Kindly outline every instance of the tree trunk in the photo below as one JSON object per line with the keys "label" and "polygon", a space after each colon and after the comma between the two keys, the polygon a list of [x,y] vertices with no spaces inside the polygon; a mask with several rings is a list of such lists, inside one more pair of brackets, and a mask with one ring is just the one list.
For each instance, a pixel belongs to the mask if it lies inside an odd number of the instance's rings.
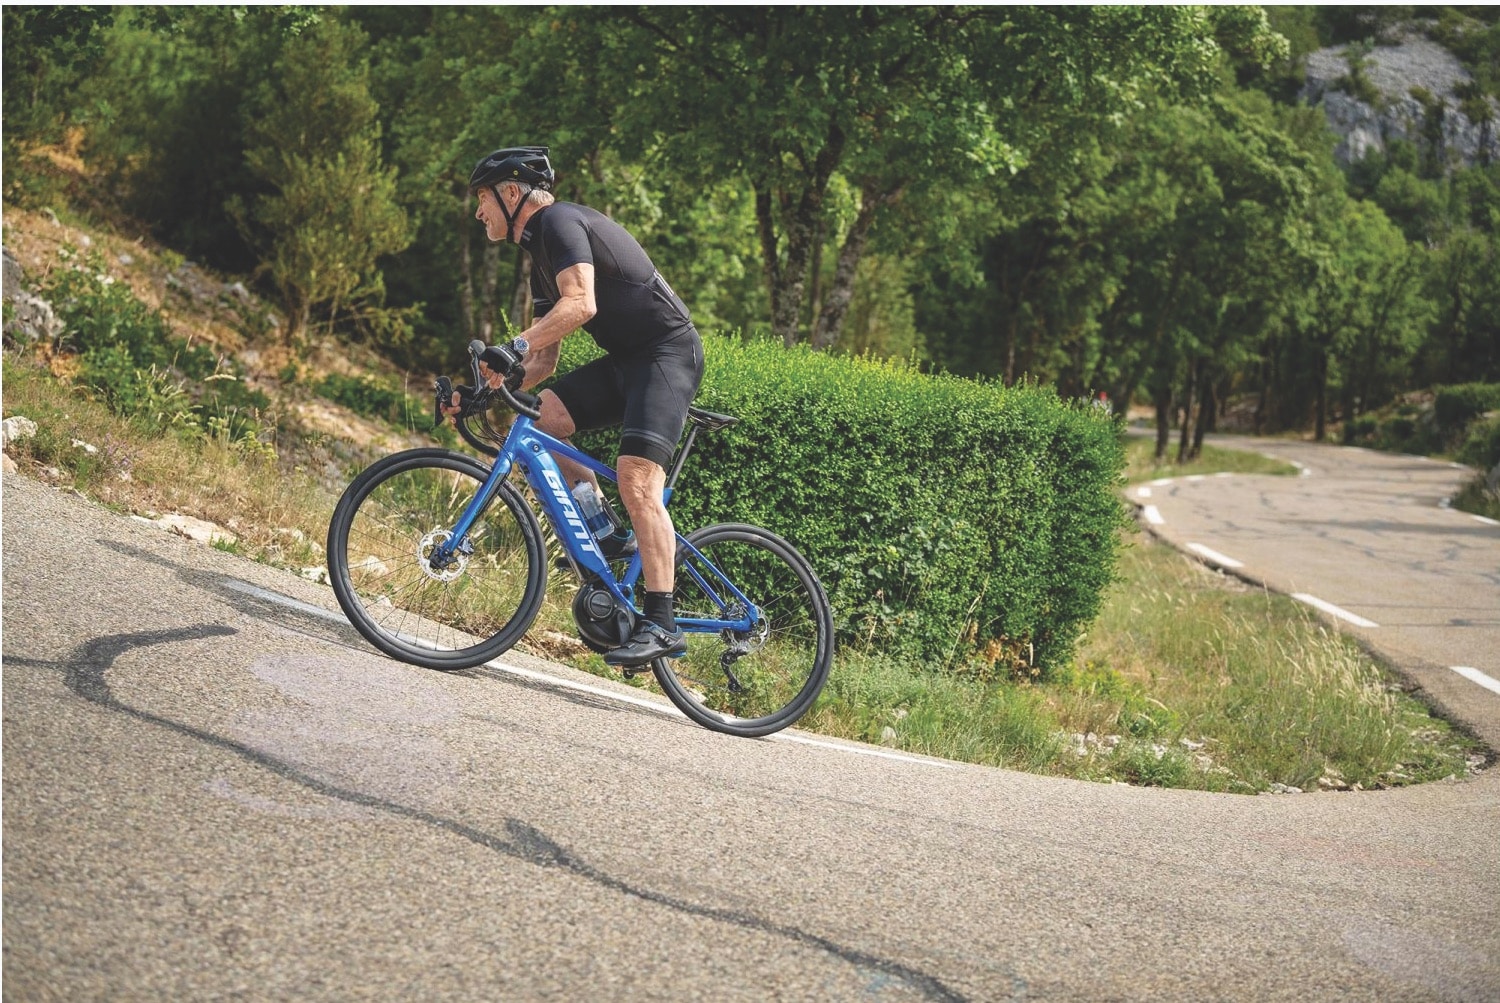
{"label": "tree trunk", "polygon": [[461,271],[460,294],[461,316],[465,341],[471,340],[476,337],[477,327],[472,260],[471,236],[469,227],[470,209],[469,199],[465,198],[462,205],[459,219],[460,239],[460,265]]}
{"label": "tree trunk", "polygon": [[1276,372],[1274,358],[1276,347],[1274,338],[1267,341],[1260,369],[1260,386],[1254,418],[1254,431],[1257,436],[1264,435],[1269,420],[1273,404],[1272,387]]}
{"label": "tree trunk", "polygon": [[1189,460],[1197,459],[1201,455],[1203,442],[1206,433],[1214,423],[1217,407],[1217,395],[1214,383],[1206,378],[1206,374],[1201,374],[1199,380],[1201,389],[1197,420],[1195,424],[1192,444],[1189,453]]}
{"label": "tree trunk", "polygon": [[482,253],[481,274],[481,302],[477,336],[487,344],[495,342],[495,328],[498,309],[496,298],[500,265],[498,244],[486,242]]}
{"label": "tree trunk", "polygon": [[757,185],[755,192],[755,204],[759,239],[761,244],[764,273],[770,300],[772,318],[776,317],[780,311],[781,270],[779,256],[779,242],[775,229],[771,191]]}
{"label": "tree trunk", "polygon": [[534,305],[530,287],[531,264],[530,254],[523,254],[519,256],[517,275],[509,315],[511,325],[518,331],[523,331],[531,325]]}
{"label": "tree trunk", "polygon": [[1187,366],[1187,380],[1184,396],[1182,421],[1177,458],[1177,463],[1181,464],[1187,461],[1189,454],[1190,435],[1194,410],[1195,396],[1197,392],[1196,381],[1201,363],[1193,362]]}
{"label": "tree trunk", "polygon": [[772,189],[756,185],[756,205],[763,259],[772,303],[772,328],[788,348],[794,346],[800,337],[800,319],[816,225],[822,215],[828,184],[841,157],[846,137],[837,124],[831,126],[827,140],[811,166],[809,178],[794,205],[789,192],[780,193],[786,254],[784,262],[780,257],[781,242],[776,233],[771,201]]}
{"label": "tree trunk", "polygon": [[791,349],[800,339],[800,320],[801,306],[805,291],[811,232],[810,221],[799,212],[785,224],[787,243],[787,257],[781,273],[781,280],[772,320],[773,329],[782,339],[785,346]]}
{"label": "tree trunk", "polygon": [[1172,394],[1169,387],[1157,389],[1153,395],[1156,414],[1156,445],[1154,459],[1159,463],[1165,460],[1170,439]]}
{"label": "tree trunk", "polygon": [[1326,432],[1328,365],[1327,350],[1319,352],[1316,375],[1317,382],[1316,399],[1315,434],[1315,441],[1321,442],[1325,440]]}
{"label": "tree trunk", "polygon": [[862,194],[861,206],[856,218],[842,245],[827,303],[818,315],[812,336],[813,346],[819,350],[825,350],[837,344],[852,299],[858,266],[868,242],[869,232],[879,209],[900,197],[900,190],[884,193],[876,191],[873,186],[867,186]]}
{"label": "tree trunk", "polygon": [[823,287],[822,262],[827,233],[828,220],[826,215],[821,215],[816,222],[813,234],[809,273],[810,290],[808,297],[808,311],[803,322],[810,331],[815,328],[821,311],[824,292]]}

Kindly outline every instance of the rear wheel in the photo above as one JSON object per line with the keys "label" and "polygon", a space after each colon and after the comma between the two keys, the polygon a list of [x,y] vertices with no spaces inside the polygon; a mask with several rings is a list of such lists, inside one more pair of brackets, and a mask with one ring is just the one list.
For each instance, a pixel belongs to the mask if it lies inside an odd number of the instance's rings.
{"label": "rear wheel", "polygon": [[[766,530],[751,525],[723,524],[699,529],[686,538],[696,551],[680,548],[674,595],[675,614],[687,635],[688,653],[680,659],[660,659],[651,664],[656,678],[670,700],[692,720],[710,729],[746,737],[763,736],[790,726],[810,708],[826,682],[833,656],[832,618],[826,594],[809,564],[789,543]],[[746,630],[693,628],[692,620],[736,620],[748,615],[744,602],[733,593],[735,589],[759,611]]]}
{"label": "rear wheel", "polygon": [[346,490],[335,510],[328,537],[328,566],[335,593],[350,622],[373,646],[397,659],[428,668],[454,670],[480,665],[512,647],[532,624],[544,596],[546,569],[544,540],[535,515],[514,488],[504,483],[445,567],[434,568],[430,559],[486,480],[488,469],[468,456],[440,449],[417,449],[386,457],[365,470]]}

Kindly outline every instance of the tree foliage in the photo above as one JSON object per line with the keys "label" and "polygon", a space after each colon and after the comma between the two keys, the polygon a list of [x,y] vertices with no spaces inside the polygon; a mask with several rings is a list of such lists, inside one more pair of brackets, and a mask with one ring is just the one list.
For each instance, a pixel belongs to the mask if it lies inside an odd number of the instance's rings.
{"label": "tree foliage", "polygon": [[1303,57],[1324,44],[1365,41],[1399,23],[1446,43],[1474,73],[1478,97],[1493,91],[1494,15],[1475,8],[1037,7],[52,7],[5,8],[7,198],[30,197],[11,180],[26,151],[61,142],[83,156],[100,198],[117,199],[175,249],[225,269],[253,274],[284,303],[289,336],[308,323],[370,338],[407,366],[451,366],[468,337],[490,337],[527,320],[525,260],[515,247],[486,244],[463,186],[474,160],[499,145],[546,143],[560,172],[559,196],[601,208],[636,233],[708,330],[769,329],[783,344],[905,357],[958,374],[1052,383],[1067,398],[1098,392],[1155,406],[1161,450],[1190,454],[1232,399],[1251,399],[1259,428],[1324,428],[1429,382],[1500,377],[1500,166],[1450,170],[1413,143],[1392,142],[1390,153],[1341,169],[1322,110],[1299,105]]}

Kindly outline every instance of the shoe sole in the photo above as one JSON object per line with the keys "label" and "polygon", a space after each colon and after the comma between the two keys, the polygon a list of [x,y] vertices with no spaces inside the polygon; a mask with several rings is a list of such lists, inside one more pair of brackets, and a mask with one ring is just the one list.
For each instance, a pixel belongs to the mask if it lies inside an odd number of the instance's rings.
{"label": "shoe sole", "polygon": [[604,659],[606,664],[613,667],[629,669],[644,670],[649,669],[651,663],[659,658],[679,659],[685,656],[687,652],[685,647],[679,650],[671,650],[639,661],[623,662],[611,660],[607,653]]}

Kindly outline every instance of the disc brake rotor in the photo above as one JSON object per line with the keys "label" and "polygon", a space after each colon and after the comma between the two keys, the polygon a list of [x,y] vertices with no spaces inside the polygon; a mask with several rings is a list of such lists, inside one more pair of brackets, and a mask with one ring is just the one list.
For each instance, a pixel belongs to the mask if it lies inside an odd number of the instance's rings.
{"label": "disc brake rotor", "polygon": [[430,579],[445,583],[453,582],[464,573],[470,555],[461,548],[453,550],[448,556],[446,564],[438,568],[432,566],[431,558],[435,550],[451,538],[451,534],[448,530],[440,529],[428,533],[419,541],[418,554],[418,564],[423,574]]}
{"label": "disc brake rotor", "polygon": [[[770,624],[763,614],[748,631],[742,631],[726,629],[721,632],[722,638],[738,658],[760,649],[767,643],[770,632]],[[737,602],[723,612],[726,619],[742,617],[748,612]]]}

